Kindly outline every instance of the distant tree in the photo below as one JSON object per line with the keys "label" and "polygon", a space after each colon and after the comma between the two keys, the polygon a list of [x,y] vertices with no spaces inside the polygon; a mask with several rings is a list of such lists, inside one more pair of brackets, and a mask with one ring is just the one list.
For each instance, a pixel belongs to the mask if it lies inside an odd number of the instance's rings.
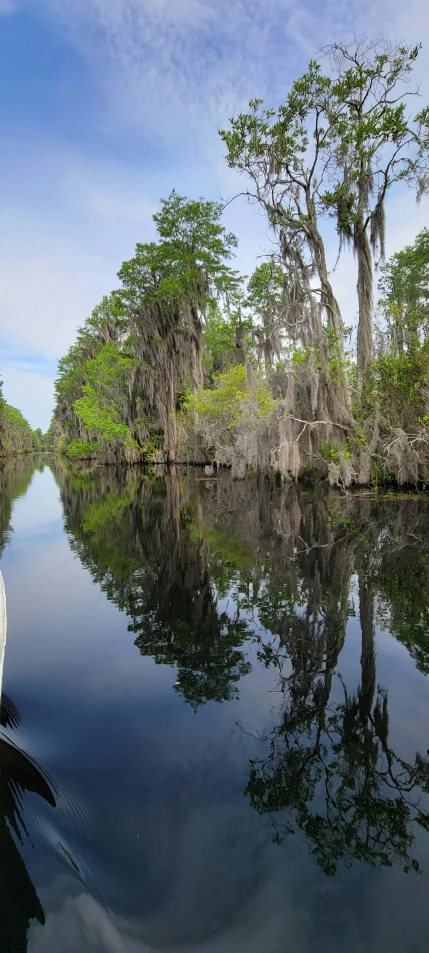
{"label": "distant tree", "polygon": [[379,303],[386,324],[390,347],[401,354],[405,348],[412,349],[424,342],[429,336],[429,229],[425,228],[421,231],[412,245],[393,255],[382,269],[378,287],[382,297]]}
{"label": "distant tree", "polygon": [[280,360],[282,355],[283,343],[283,338],[285,330],[285,274],[283,268],[273,260],[262,263],[255,269],[249,280],[247,290],[247,303],[254,318],[253,323],[253,330],[258,355],[267,371],[271,370],[275,359]]}

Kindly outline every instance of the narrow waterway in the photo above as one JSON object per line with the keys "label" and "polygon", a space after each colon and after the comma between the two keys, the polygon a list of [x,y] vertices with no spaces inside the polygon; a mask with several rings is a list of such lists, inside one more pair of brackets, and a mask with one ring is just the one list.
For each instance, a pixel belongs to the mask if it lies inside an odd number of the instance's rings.
{"label": "narrow waterway", "polygon": [[421,953],[427,950],[429,869],[429,497],[421,496],[354,497],[252,479],[233,483],[227,473],[205,480],[200,470],[70,469],[52,461],[26,458],[0,465],[0,568],[6,581],[8,633],[2,689],[0,743],[0,953],[141,953],[172,951],[219,953]]}

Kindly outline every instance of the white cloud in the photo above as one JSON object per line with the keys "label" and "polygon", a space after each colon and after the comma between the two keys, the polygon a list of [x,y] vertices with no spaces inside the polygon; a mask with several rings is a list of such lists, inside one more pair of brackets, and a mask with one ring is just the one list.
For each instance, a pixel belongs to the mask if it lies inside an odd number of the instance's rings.
{"label": "white cloud", "polygon": [[69,201],[80,207],[84,214],[116,226],[127,225],[138,226],[140,230],[153,231],[152,216],[158,210],[159,202],[150,200],[144,190],[143,183],[140,191],[136,182],[131,185],[127,184],[128,175],[124,175],[122,181],[119,173],[107,162],[104,167],[92,168],[75,157],[72,162],[67,162],[64,177],[64,192]]}
{"label": "white cloud", "polygon": [[35,430],[39,426],[45,432],[48,428],[54,397],[54,378],[41,373],[36,367],[30,365],[25,368],[7,364],[0,365],[0,373],[4,383],[4,395],[9,404],[20,409],[26,419]]}
{"label": "white cloud", "polygon": [[0,327],[7,344],[21,350],[29,350],[58,358],[72,342],[76,327],[84,321],[103,294],[109,291],[114,276],[97,255],[77,246],[63,238],[38,229],[36,223],[28,223],[20,238],[9,239],[8,246],[1,250],[0,267],[0,281],[2,289],[2,313],[0,319]]}
{"label": "white cloud", "polygon": [[[0,215],[0,281],[2,289],[0,308],[0,333],[6,346],[13,347],[15,351],[40,353],[58,359],[72,343],[76,331],[102,297],[118,284],[116,273],[123,259],[132,255],[136,241],[152,239],[154,230],[152,216],[158,204],[147,197],[138,176],[123,175],[109,162],[90,165],[74,154],[52,148],[40,155],[36,144],[31,143],[28,150],[20,150],[19,167],[15,182],[9,183],[9,193],[14,189],[24,193],[11,204],[4,202]],[[36,186],[32,195],[28,184],[35,181]],[[30,156],[26,162],[22,158],[23,151]],[[14,157],[10,154],[9,163],[14,166]]]}
{"label": "white cloud", "polygon": [[[104,108],[98,116],[100,128],[118,136],[131,129],[138,132],[152,148],[161,146],[171,156],[185,156],[191,167],[203,158],[216,166],[224,149],[217,134],[218,127],[227,124],[229,117],[244,107],[252,96],[260,96],[273,103],[281,101],[291,81],[323,44],[365,33],[373,37],[384,33],[413,41],[421,35],[429,16],[422,0],[410,0],[405,17],[401,0],[354,0],[339,7],[337,0],[303,0],[206,0],[44,0],[45,7],[88,62],[104,98]],[[417,74],[425,78],[423,58],[417,63]]]}

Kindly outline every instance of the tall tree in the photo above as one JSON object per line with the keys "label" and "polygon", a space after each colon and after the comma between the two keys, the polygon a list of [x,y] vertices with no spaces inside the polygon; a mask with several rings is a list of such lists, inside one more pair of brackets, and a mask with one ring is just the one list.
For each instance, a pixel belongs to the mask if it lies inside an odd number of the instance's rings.
{"label": "tall tree", "polygon": [[324,106],[324,117],[331,155],[330,172],[335,184],[322,197],[335,216],[340,242],[350,244],[357,258],[359,315],[357,335],[357,372],[358,394],[361,390],[372,355],[372,312],[374,259],[383,261],[385,252],[385,204],[387,195],[392,188],[403,181],[415,186],[419,199],[429,185],[429,111],[427,107],[413,115],[406,107],[408,97],[418,95],[418,90],[410,90],[407,84],[420,48],[403,46],[385,41],[370,43],[364,40],[348,45],[335,44],[325,49],[337,76],[330,83]]}
{"label": "tall tree", "polygon": [[218,203],[201,201],[191,202],[173,192],[168,200],[162,200],[160,213],[154,216],[160,238],[159,244],[137,244],[135,257],[123,265],[119,273],[123,286],[121,296],[130,317],[130,329],[133,336],[135,353],[145,364],[141,382],[143,401],[148,413],[157,411],[165,438],[164,446],[166,459],[175,461],[177,449],[177,427],[174,415],[178,393],[189,377],[194,391],[203,384],[201,357],[202,341],[202,325],[208,305],[216,294],[226,290],[234,276],[226,264],[236,243],[235,237],[227,233],[219,221],[222,209]]}
{"label": "tall tree", "polygon": [[294,82],[284,104],[276,110],[263,108],[263,100],[255,99],[249,103],[250,111],[231,120],[231,129],[219,133],[227,147],[227,164],[250,176],[253,188],[247,194],[256,198],[266,211],[272,225],[279,235],[283,254],[293,259],[298,251],[304,257],[306,248],[310,256],[310,267],[315,267],[321,287],[312,289],[312,294],[318,294],[327,318],[328,327],[342,343],[343,326],[339,307],[329,277],[324,241],[320,229],[320,217],[324,210],[323,192],[327,179],[327,161],[330,145],[330,131],[328,125],[323,123],[330,95],[330,80],[322,75],[320,67],[315,61],[310,61],[307,73]]}
{"label": "tall tree", "polygon": [[77,341],[58,365],[56,420],[65,431],[70,453],[88,453],[101,443],[114,454],[125,447],[128,454],[142,452],[153,430],[163,432],[165,459],[174,461],[177,450],[177,429],[175,414],[179,393],[186,384],[196,391],[203,383],[201,356],[203,322],[207,311],[214,299],[236,283],[234,274],[227,264],[237,240],[220,223],[221,207],[219,203],[187,200],[173,192],[168,199],[161,201],[161,211],[154,216],[159,238],[157,242],[137,245],[135,257],[124,263],[119,273],[123,286],[102,301],[79,332]]}

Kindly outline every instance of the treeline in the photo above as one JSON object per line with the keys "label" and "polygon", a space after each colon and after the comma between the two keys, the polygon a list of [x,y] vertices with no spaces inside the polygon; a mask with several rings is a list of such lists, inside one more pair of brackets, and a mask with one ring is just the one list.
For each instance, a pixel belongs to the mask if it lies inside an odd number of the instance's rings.
{"label": "treeline", "polygon": [[[221,225],[222,205],[207,200],[189,201],[173,192],[155,216],[157,242],[136,245],[136,255],[119,269],[120,287],[102,301],[81,329],[75,344],[60,362],[52,435],[57,448],[72,457],[101,456],[105,462],[119,460],[214,462],[232,467],[237,477],[249,470],[271,470],[296,478],[314,471],[343,486],[385,480],[425,482],[429,479],[429,233],[425,228],[415,242],[385,264],[385,200],[392,189],[406,183],[420,200],[429,186],[429,109],[413,113],[407,104],[414,100],[408,81],[420,49],[381,42],[335,45],[325,50],[322,63],[310,62],[307,72],[294,82],[284,103],[275,111],[256,99],[222,133],[229,165],[244,175],[244,193],[265,212],[273,237],[271,252],[248,279],[237,275],[230,262],[237,240]],[[323,222],[336,230],[340,255],[345,247],[353,249],[356,266],[358,313],[356,341],[344,325],[334,288],[335,272],[328,271]],[[376,269],[380,301],[375,303]]]}
{"label": "treeline", "polygon": [[29,424],[20,411],[8,404],[3,395],[3,382],[0,380],[0,457],[12,455],[39,451],[49,448],[50,442],[49,437],[43,435],[41,429],[32,430]]}

